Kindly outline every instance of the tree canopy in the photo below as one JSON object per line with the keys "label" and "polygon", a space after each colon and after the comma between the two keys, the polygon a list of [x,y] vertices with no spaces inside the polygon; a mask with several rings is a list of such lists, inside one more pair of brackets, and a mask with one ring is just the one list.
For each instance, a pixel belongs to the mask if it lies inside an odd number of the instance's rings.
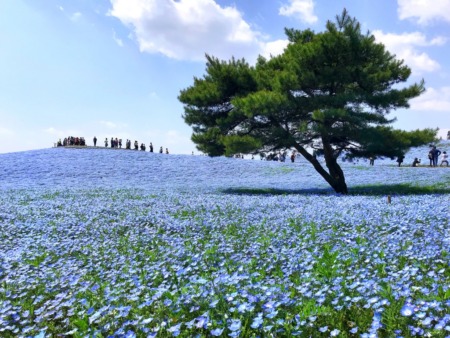
{"label": "tree canopy", "polygon": [[[284,29],[290,43],[282,54],[268,59],[260,56],[253,67],[243,59],[223,61],[207,54],[206,73],[203,78],[194,78],[194,84],[180,92],[179,99],[184,105],[184,119],[193,129],[192,139],[199,150],[211,156],[230,155],[237,153],[253,153],[292,149],[296,149],[330,185],[337,193],[348,193],[343,171],[338,163],[338,157],[344,153],[351,157],[393,157],[403,155],[409,148],[435,141],[437,129],[414,130],[409,132],[393,129],[391,125],[396,120],[386,117],[393,109],[410,107],[408,101],[424,92],[424,81],[399,87],[409,79],[411,69],[387,51],[383,44],[376,42],[373,35],[361,31],[360,23],[345,10],[333,22],[328,21],[324,32],[316,33],[311,30]],[[310,149],[319,151],[325,157],[325,167],[310,153]]]}

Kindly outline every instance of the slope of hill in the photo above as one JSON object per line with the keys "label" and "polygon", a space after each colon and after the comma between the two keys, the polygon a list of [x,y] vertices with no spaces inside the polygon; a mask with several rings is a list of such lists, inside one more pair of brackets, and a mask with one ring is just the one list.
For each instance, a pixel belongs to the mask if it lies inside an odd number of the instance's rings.
{"label": "slope of hill", "polygon": [[[0,155],[0,337],[152,337],[348,337],[409,337],[413,336],[444,337],[448,335],[450,304],[450,233],[448,213],[450,202],[450,168],[399,167],[378,160],[373,168],[364,162],[342,164],[351,190],[359,191],[357,185],[380,185],[384,189],[346,196],[333,194],[318,174],[303,160],[287,163],[182,155],[151,154],[146,152],[58,148]],[[402,185],[419,185],[427,189],[411,189],[403,190]],[[387,188],[395,194],[386,199]]]}
{"label": "slope of hill", "polygon": [[[190,190],[213,191],[238,188],[263,189],[298,190],[328,189],[327,184],[314,170],[310,164],[300,157],[295,163],[237,159],[233,158],[211,158],[204,156],[178,155],[170,155],[137,151],[115,151],[108,149],[78,149],[53,148],[49,149],[4,154],[0,155],[0,172],[1,188],[14,189],[40,187],[62,188],[67,187],[92,188],[96,187],[117,188],[141,188],[149,191],[174,190]],[[404,167],[397,168],[395,161],[389,159],[377,160],[372,168],[367,161],[361,160],[353,163],[341,162],[349,186],[373,184],[388,184],[408,183],[420,185],[424,184],[428,185],[447,181],[450,171],[443,168],[429,168],[425,166],[418,168],[409,168],[414,157],[419,157],[426,165],[427,146],[410,151],[405,158]],[[441,149],[450,151],[450,143],[446,142],[439,145]]]}

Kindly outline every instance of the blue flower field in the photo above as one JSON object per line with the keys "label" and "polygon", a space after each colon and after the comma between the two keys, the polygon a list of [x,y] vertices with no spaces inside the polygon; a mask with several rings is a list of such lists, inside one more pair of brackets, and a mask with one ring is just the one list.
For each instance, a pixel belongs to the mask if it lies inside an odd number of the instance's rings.
{"label": "blue flower field", "polygon": [[[366,161],[342,162],[351,194],[347,196],[336,195],[304,159],[285,163],[199,156],[158,154],[112,149],[73,149],[57,148],[0,155],[0,337],[368,337],[450,337],[450,167],[425,167],[428,147],[411,150],[401,168],[391,159],[377,160],[372,168]],[[421,157],[423,166],[416,168],[409,166],[414,157]],[[450,151],[450,142],[442,142],[438,148]]]}

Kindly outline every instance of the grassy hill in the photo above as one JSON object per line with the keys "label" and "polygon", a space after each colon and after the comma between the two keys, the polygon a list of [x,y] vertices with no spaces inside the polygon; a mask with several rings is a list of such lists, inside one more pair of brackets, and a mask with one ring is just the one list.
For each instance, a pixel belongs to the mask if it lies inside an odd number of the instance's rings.
{"label": "grassy hill", "polygon": [[56,148],[0,155],[0,337],[212,337],[371,337],[447,336],[450,325],[450,231],[448,214],[450,202],[450,168],[396,167],[390,160],[377,161],[373,167],[364,162],[342,163],[352,195],[335,195],[304,160],[288,163],[183,155],[150,154],[146,152]]}

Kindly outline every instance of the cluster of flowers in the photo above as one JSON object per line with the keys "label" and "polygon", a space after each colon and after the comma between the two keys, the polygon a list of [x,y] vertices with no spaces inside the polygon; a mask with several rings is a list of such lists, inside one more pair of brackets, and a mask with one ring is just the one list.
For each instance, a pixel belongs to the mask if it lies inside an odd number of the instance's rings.
{"label": "cluster of flowers", "polygon": [[[450,231],[448,221],[449,195],[394,196],[390,205],[383,196],[339,196],[332,194],[247,195],[221,192],[225,187],[284,188],[312,189],[315,175],[306,165],[257,161],[241,161],[188,156],[144,157],[132,152],[118,156],[116,152],[92,152],[88,161],[86,150],[65,150],[49,162],[49,151],[2,155],[0,207],[0,336],[47,337],[59,335],[132,337],[203,336],[241,337],[258,336],[372,337],[378,334],[389,336],[447,336],[450,332]],[[349,165],[346,170],[349,182],[360,183],[360,175],[373,182],[384,182],[387,168],[393,176],[390,182],[409,183],[415,179],[417,170],[377,167],[365,170]],[[448,169],[434,170],[433,184],[448,183]],[[83,172],[63,171],[67,162],[85,165]],[[36,163],[36,172],[28,170],[30,162]],[[13,161],[15,171],[6,170]],[[114,169],[103,165],[107,159]],[[15,177],[15,187],[9,175]]]}

